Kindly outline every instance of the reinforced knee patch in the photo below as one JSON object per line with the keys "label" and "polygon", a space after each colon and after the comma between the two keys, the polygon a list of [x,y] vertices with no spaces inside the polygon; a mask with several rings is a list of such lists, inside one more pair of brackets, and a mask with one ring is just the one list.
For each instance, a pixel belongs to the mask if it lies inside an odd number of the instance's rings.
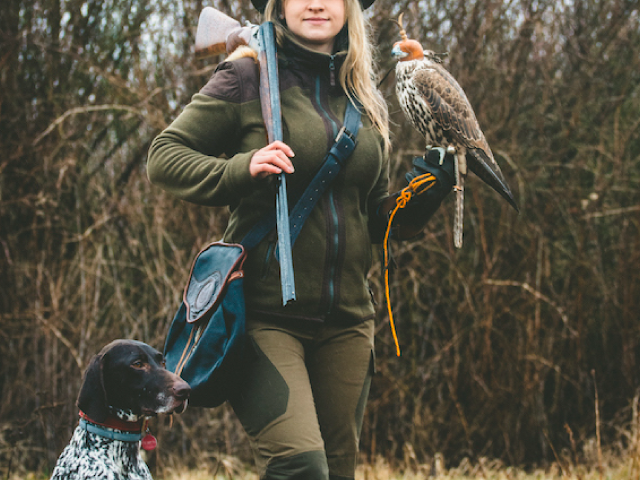
{"label": "reinforced knee patch", "polygon": [[267,480],[329,480],[329,474],[326,456],[324,451],[310,451],[295,455],[274,459],[267,466],[266,471],[262,479]]}

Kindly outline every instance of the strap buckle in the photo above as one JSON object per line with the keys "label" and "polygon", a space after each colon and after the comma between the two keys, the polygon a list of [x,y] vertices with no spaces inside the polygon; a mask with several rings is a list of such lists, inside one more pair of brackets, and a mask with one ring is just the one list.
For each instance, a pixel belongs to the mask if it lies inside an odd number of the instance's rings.
{"label": "strap buckle", "polygon": [[355,136],[343,125],[340,129],[334,141],[336,143],[338,143],[342,138],[342,137],[346,135],[351,141],[355,143]]}

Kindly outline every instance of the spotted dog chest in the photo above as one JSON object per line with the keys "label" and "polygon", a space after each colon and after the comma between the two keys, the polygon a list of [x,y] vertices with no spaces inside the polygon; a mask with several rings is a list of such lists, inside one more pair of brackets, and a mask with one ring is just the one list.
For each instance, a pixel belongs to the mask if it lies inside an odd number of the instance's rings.
{"label": "spotted dog chest", "polygon": [[63,451],[53,472],[51,479],[81,480],[91,478],[109,480],[153,480],[150,471],[140,455],[138,442],[126,442],[108,439],[88,432],[80,427],[77,427],[69,444]]}

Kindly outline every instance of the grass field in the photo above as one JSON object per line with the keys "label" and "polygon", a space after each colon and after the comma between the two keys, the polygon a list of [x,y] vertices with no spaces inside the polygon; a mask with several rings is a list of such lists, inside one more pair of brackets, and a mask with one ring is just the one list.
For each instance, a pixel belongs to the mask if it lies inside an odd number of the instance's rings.
{"label": "grass field", "polygon": [[[415,456],[410,455],[405,458],[402,466],[393,466],[380,457],[374,462],[360,464],[356,473],[356,480],[469,480],[473,479],[496,480],[640,480],[640,443],[637,435],[633,435],[625,448],[601,448],[595,440],[586,443],[580,452],[562,452],[556,457],[557,461],[545,467],[527,470],[504,465],[501,461],[482,459],[475,462],[465,461],[456,466],[448,466],[443,458],[437,454],[430,464],[421,464],[412,460]],[[164,468],[154,474],[155,480],[258,480],[259,478],[252,466],[241,462],[236,457],[219,457],[216,465],[203,464],[202,468],[192,470]],[[21,472],[17,469],[9,474],[0,470],[0,480],[47,480],[47,473]]]}
{"label": "grass field", "polygon": [[[431,465],[418,465],[413,468],[403,471],[391,468],[387,463],[381,460],[373,464],[359,466],[355,480],[469,480],[474,479],[497,480],[640,480],[640,466],[637,458],[630,457],[607,462],[602,468],[595,465],[564,465],[554,464],[545,469],[539,469],[528,471],[512,467],[507,467],[497,462],[483,461],[473,464],[464,462],[456,468],[444,469]],[[214,471],[208,468],[199,470],[177,471],[166,470],[163,475],[155,476],[156,480],[258,480],[258,475],[245,466],[230,460],[221,462],[220,466]],[[10,476],[9,480],[46,480],[47,476],[43,474],[28,473],[28,474]]]}
{"label": "grass field", "polygon": [[[356,474],[356,480],[469,480],[474,479],[497,480],[640,480],[640,460],[637,455],[626,454],[622,456],[596,456],[585,460],[588,464],[573,464],[568,461],[553,464],[546,468],[527,471],[512,467],[508,467],[497,461],[481,460],[477,463],[463,462],[455,468],[443,468],[437,460],[432,465],[419,465],[403,470],[392,468],[382,458],[373,464],[360,465]],[[164,476],[157,480],[258,480],[258,475],[232,460],[222,460],[215,472],[205,468],[199,471],[184,471],[178,472],[166,471]]]}
{"label": "grass field", "polygon": [[[361,466],[357,471],[356,480],[426,480],[430,479],[447,480],[468,480],[475,479],[498,480],[639,480],[640,474],[637,463],[630,461],[620,461],[615,465],[608,465],[603,467],[602,471],[596,467],[579,466],[565,467],[561,468],[557,463],[546,469],[539,469],[527,472],[516,468],[503,466],[497,463],[488,462],[481,462],[475,465],[465,464],[453,469],[438,471],[430,465],[422,465],[408,471],[395,471],[382,461],[372,465]],[[258,480],[256,473],[237,471],[223,473],[219,471],[215,473],[207,470],[202,471],[168,472],[162,480]]]}
{"label": "grass field", "polygon": [[[616,468],[605,469],[602,473],[596,469],[591,469],[579,467],[563,473],[556,465],[546,470],[536,470],[527,472],[513,468],[496,468],[487,465],[481,468],[458,468],[444,471],[437,475],[433,473],[430,467],[426,466],[415,471],[401,472],[393,471],[389,468],[377,466],[368,466],[360,468],[356,475],[356,480],[425,480],[429,479],[450,480],[468,480],[475,479],[498,480],[625,480],[635,480],[639,478],[637,468],[633,473],[628,466],[622,465]],[[249,472],[230,475],[217,473],[214,477],[212,472],[205,471],[199,472],[190,471],[177,473],[163,478],[167,480],[258,480],[258,475]]]}

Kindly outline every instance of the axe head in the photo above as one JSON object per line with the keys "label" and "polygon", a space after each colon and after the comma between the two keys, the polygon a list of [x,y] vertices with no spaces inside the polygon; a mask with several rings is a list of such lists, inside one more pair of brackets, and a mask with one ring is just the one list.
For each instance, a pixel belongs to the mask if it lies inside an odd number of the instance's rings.
{"label": "axe head", "polygon": [[257,42],[254,32],[259,27],[251,25],[243,27],[238,21],[211,7],[205,7],[202,11],[199,18],[196,35],[195,46],[195,51],[196,57],[201,58],[233,52],[239,45],[247,45],[257,50],[256,42]]}

